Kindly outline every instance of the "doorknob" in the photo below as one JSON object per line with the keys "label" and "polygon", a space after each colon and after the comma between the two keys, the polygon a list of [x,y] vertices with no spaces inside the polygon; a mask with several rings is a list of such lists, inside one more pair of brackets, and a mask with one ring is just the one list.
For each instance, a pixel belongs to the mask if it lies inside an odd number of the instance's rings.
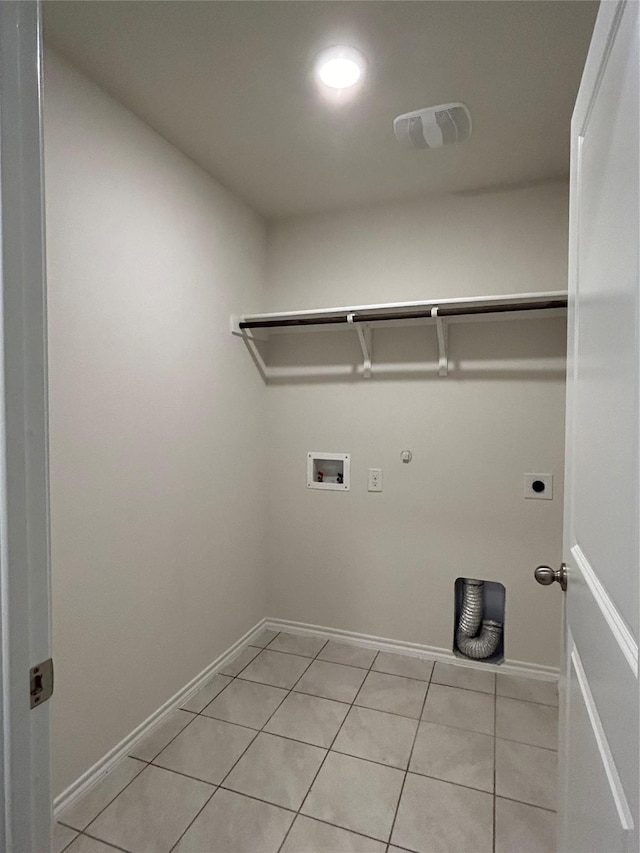
{"label": "doorknob", "polygon": [[551,567],[544,565],[539,566],[535,569],[534,576],[537,582],[546,586],[551,585],[554,581],[559,583],[564,592],[567,588],[567,571],[566,564],[562,563],[560,569],[554,571]]}

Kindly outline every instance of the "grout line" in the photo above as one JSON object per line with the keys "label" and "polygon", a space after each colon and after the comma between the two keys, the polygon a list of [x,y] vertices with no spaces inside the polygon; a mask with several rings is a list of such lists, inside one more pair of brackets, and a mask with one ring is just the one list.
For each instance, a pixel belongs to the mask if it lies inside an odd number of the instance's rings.
{"label": "grout line", "polygon": [[148,767],[161,770],[167,772],[192,780],[213,788],[215,794],[215,790],[220,786],[218,784],[192,775],[179,770],[172,769],[164,766],[151,763],[149,763]]}
{"label": "grout line", "polygon": [[224,785],[219,785],[218,789],[229,793],[271,806],[277,809],[285,811],[291,814],[295,817],[298,813],[294,808],[273,802],[257,796],[256,795],[242,792]]}
{"label": "grout line", "polygon": [[246,647],[257,648],[263,650],[267,648],[276,638],[281,632],[274,632],[274,637],[269,640],[266,645],[263,646],[258,644],[255,642],[249,642]]}
{"label": "grout line", "polygon": [[82,832],[82,830],[78,830],[78,829],[70,825],[71,824],[64,823],[64,821],[60,819],[58,819],[53,821],[54,824],[59,824],[78,833]]}
{"label": "grout line", "polygon": [[[348,663],[339,660],[335,660],[328,658],[324,658],[319,656],[318,659],[326,663],[332,663],[358,669],[363,669],[369,671],[372,665],[367,665]],[[368,652],[373,653],[372,662],[373,664],[379,652],[374,649],[364,649],[360,648],[359,651]],[[333,640],[329,640],[327,644],[331,642],[336,642]],[[337,645],[345,645],[339,643]],[[354,649],[358,647],[350,647]]]}
{"label": "grout line", "polygon": [[399,674],[376,669],[370,671],[374,674],[377,674],[389,676],[406,679],[410,681],[429,684],[431,681],[431,676],[427,679],[404,675]]}
{"label": "grout line", "polygon": [[[262,730],[254,726],[250,726],[246,724],[228,720],[217,717],[210,714],[199,713],[195,715],[203,718],[212,720],[246,729],[258,733]],[[159,757],[160,753],[153,758],[153,762]],[[163,752],[166,748],[165,746],[161,752]]]}
{"label": "grout line", "polygon": [[497,699],[506,699],[512,701],[523,702],[549,708],[553,708],[559,711],[559,705],[550,704],[531,699],[524,699],[520,697],[500,694],[497,694]]}
{"label": "grout line", "polygon": [[[427,685],[427,689],[423,700],[420,713],[418,719],[418,723],[414,736],[401,787],[387,841],[387,846],[390,846],[393,833],[397,820],[400,805],[409,773],[409,769],[420,729],[420,724],[422,720],[431,684],[431,679],[430,679]],[[435,664],[430,673],[432,678],[435,668]]]}
{"label": "grout line", "polygon": [[[81,832],[78,838],[84,835],[86,837],[99,842],[115,850],[122,851],[122,853],[132,853],[128,850],[126,848],[120,847],[110,842],[106,842],[102,839],[98,838],[97,836],[93,836],[86,832]],[[76,838],[74,841],[78,839]]]}
{"label": "grout line", "polygon": [[[317,658],[311,655],[299,652],[288,651],[281,649],[272,648],[269,646],[259,650],[261,652],[265,651],[279,654],[305,658],[310,660],[314,660]],[[252,659],[255,660],[257,655]],[[253,648],[258,648],[256,647],[250,647]]]}
{"label": "grout line", "polygon": [[[394,770],[398,770],[402,773],[406,773],[406,768],[395,764],[389,764],[369,758],[366,758],[360,755],[343,751],[332,747],[331,750],[335,754],[353,758],[378,766]],[[426,776],[428,774],[421,774],[415,773],[414,775]],[[412,721],[418,723],[417,730],[419,726],[419,721],[414,720]],[[354,708],[358,708],[361,706],[354,706]],[[429,777],[433,779],[438,777]],[[443,782],[448,780],[439,780]],[[481,789],[472,789],[476,791]],[[466,788],[470,786],[462,786]]]}
{"label": "grout line", "polygon": [[558,814],[557,810],[538,805],[533,803],[520,800],[505,795],[495,796],[496,801],[499,799],[505,800],[509,802],[513,802],[533,808],[535,808],[548,813],[556,815]]}
{"label": "grout line", "polygon": [[[358,703],[356,707],[362,708],[388,714],[392,716],[399,717],[403,719],[406,719],[420,722],[420,717],[412,716],[407,715],[396,712],[385,710],[384,711],[379,708],[375,708],[370,706]],[[426,685],[428,690],[429,686],[429,682],[420,682]]]}
{"label": "grout line", "polygon": [[369,668],[363,666],[352,664],[343,663],[339,661],[328,660],[328,659],[318,657],[316,660],[319,662],[329,664],[340,666],[344,666],[349,668],[369,672]]}
{"label": "grout line", "polygon": [[456,685],[445,684],[431,680],[431,685],[439,687],[445,687],[458,690],[463,690],[467,692],[479,693],[485,695],[490,696],[494,696],[495,686],[493,691],[480,690],[472,688]]}
{"label": "grout line", "polygon": [[522,745],[528,746],[537,749],[542,749],[548,752],[558,753],[558,748],[545,747],[535,744],[533,744],[522,741],[515,740],[511,738],[500,737],[496,736],[497,740],[505,741],[511,743],[516,743]]}
{"label": "grout line", "polygon": [[[250,727],[234,723],[230,723],[225,720],[220,720],[217,718],[209,717],[204,719],[210,719],[216,722],[221,722],[241,727],[246,729],[254,733],[254,737],[249,745],[250,746],[259,734],[264,734],[272,737],[276,737],[306,746],[310,746],[320,749],[328,749],[316,743],[313,743],[289,736]],[[159,767],[166,770],[171,770],[173,769],[157,763],[155,758],[153,761],[148,763],[155,767]],[[207,781],[183,772],[175,770],[181,775],[185,775],[197,780],[205,782]],[[221,783],[214,783],[208,782],[208,784],[215,784],[221,787]],[[375,764],[379,762],[371,762]]]}
{"label": "grout line", "polygon": [[540,702],[536,702],[532,700],[526,700],[517,698],[498,695],[497,699],[507,700],[517,702],[523,703],[529,705],[534,705],[540,708],[547,708],[556,711],[559,715],[559,706],[555,705],[552,705]]}
{"label": "grout line", "polygon": [[[296,815],[296,819],[300,817],[326,825],[348,833],[354,834],[362,838],[373,841],[378,844],[385,844],[380,839],[353,829],[347,829],[346,827],[335,824],[325,819],[305,814],[300,813]],[[290,828],[291,829],[296,820],[294,820]],[[286,836],[282,843],[283,845],[286,840]]]}
{"label": "grout line", "polygon": [[383,672],[379,670],[371,670],[371,674],[377,675],[381,675],[389,677],[398,678],[420,684],[430,684],[430,678],[418,678],[402,675],[395,673],[391,673]]}
{"label": "grout line", "polygon": [[425,773],[421,773],[413,770],[407,770],[408,775],[418,776],[422,778],[426,778],[443,783],[447,785],[451,785],[468,790],[473,791],[493,797],[492,792],[485,789],[478,788],[458,782],[454,782],[449,779],[445,779]]}

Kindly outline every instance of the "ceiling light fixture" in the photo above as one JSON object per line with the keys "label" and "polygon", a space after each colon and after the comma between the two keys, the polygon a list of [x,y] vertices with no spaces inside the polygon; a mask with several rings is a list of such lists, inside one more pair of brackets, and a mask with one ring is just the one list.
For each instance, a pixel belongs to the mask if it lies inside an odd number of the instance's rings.
{"label": "ceiling light fixture", "polygon": [[316,74],[321,83],[334,90],[341,90],[348,89],[356,85],[363,77],[365,65],[364,58],[360,52],[348,46],[336,46],[321,52],[316,61]]}

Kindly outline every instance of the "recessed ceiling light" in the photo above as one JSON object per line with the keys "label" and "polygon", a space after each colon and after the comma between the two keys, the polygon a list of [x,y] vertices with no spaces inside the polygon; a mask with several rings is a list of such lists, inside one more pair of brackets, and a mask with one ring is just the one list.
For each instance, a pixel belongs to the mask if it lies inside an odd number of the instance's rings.
{"label": "recessed ceiling light", "polygon": [[362,78],[365,66],[364,56],[353,48],[345,46],[335,46],[324,51],[319,55],[316,64],[316,74],[322,83],[332,89],[342,90],[355,86]]}

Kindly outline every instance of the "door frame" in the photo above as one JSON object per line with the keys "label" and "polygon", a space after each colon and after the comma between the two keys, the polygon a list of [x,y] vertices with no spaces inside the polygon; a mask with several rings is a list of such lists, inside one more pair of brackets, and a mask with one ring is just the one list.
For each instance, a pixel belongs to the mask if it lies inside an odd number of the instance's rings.
{"label": "door frame", "polygon": [[47,368],[41,72],[41,7],[35,0],[1,1],[0,8],[0,408],[0,675],[2,691],[0,706],[0,794],[3,806],[0,815],[0,848],[8,853],[39,853],[50,849],[51,818],[49,704],[30,709],[30,668],[50,657],[50,599],[47,404]]}

